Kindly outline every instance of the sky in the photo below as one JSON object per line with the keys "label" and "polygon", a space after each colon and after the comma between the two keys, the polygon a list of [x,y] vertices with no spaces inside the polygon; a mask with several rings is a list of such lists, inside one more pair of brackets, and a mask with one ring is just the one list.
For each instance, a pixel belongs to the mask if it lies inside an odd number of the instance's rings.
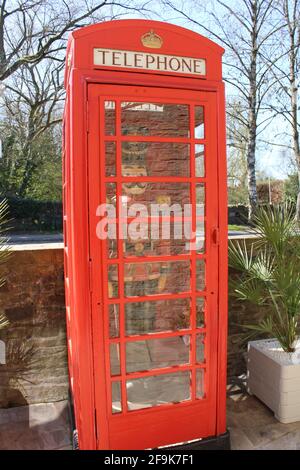
{"label": "sky", "polygon": [[[290,159],[288,156],[289,149],[284,156],[283,148],[275,145],[267,145],[259,140],[271,142],[280,142],[280,144],[289,144],[289,138],[282,135],[283,131],[287,129],[286,123],[281,119],[273,119],[271,124],[259,138],[257,149],[257,168],[258,172],[262,172],[268,176],[275,178],[286,178],[291,171]],[[163,16],[168,22],[191,29],[200,33],[206,35],[198,26],[190,22],[186,19],[182,17],[176,12],[167,9],[163,9],[158,5],[157,11],[159,15]],[[186,4],[190,3],[191,7],[190,11],[192,18],[196,20],[201,24],[210,25],[209,17],[193,7],[195,5],[193,1],[187,2],[183,2],[180,0],[172,0],[179,7],[184,3]],[[227,98],[231,97],[236,94],[235,88],[226,83],[226,92]],[[226,0],[226,3],[235,7],[240,0]],[[223,61],[226,61],[226,51],[223,57]],[[209,2],[203,0],[203,6]]]}
{"label": "sky", "polygon": [[[257,150],[257,170],[263,172],[267,175],[278,178],[285,178],[290,171],[290,167],[288,159],[283,157],[282,147],[272,146],[259,142]],[[158,0],[152,0],[147,3],[152,12],[148,16],[149,19],[161,20],[163,19],[171,23],[188,28],[206,35],[201,28],[184,18],[178,13],[166,7],[162,7],[162,3]],[[197,9],[193,0],[188,1],[172,0],[173,3],[180,8],[182,4],[186,5],[192,18],[203,24],[211,26],[210,19],[206,13]],[[264,140],[269,141],[279,140],[281,144],[288,142],[288,139],[281,136],[276,137],[282,130],[284,125],[282,121],[275,119],[262,136]],[[138,12],[130,11],[128,14],[120,16],[124,18],[145,18]],[[235,88],[226,83],[226,94],[229,99],[236,93]],[[112,7],[106,7],[111,10],[106,12],[110,16],[119,11],[125,12],[116,6]],[[241,0],[224,0],[229,5],[236,7]],[[200,3],[204,8],[207,5],[211,6],[214,0],[202,0]],[[228,60],[225,51],[224,61]],[[135,2],[128,2],[132,6]]]}

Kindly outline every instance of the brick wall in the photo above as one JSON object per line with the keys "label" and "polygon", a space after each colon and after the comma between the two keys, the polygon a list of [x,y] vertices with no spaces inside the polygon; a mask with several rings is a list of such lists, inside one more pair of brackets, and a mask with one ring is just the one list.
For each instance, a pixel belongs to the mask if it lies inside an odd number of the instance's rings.
{"label": "brick wall", "polygon": [[[0,365],[0,407],[6,407],[45,402],[52,402],[67,399],[68,393],[64,297],[63,268],[63,254],[62,249],[44,249],[42,250],[32,250],[14,251],[11,259],[7,265],[2,267],[7,280],[6,284],[0,289],[0,311],[4,311],[11,322],[10,326],[0,332],[0,339],[4,340],[7,346],[7,365]],[[246,343],[241,344],[241,323],[247,321],[251,322],[258,314],[253,308],[230,297],[229,309],[228,376],[238,375],[245,371],[245,363],[243,354],[246,350]]]}
{"label": "brick wall", "polygon": [[14,251],[9,262],[1,268],[7,280],[6,284],[0,289],[0,311],[5,312],[10,322],[9,327],[0,331],[0,338],[6,343],[6,365],[0,365],[0,407],[6,407],[43,402],[57,401],[66,399],[68,395],[68,385],[66,345],[63,270],[63,251],[59,249],[46,249],[44,250],[34,250]]}

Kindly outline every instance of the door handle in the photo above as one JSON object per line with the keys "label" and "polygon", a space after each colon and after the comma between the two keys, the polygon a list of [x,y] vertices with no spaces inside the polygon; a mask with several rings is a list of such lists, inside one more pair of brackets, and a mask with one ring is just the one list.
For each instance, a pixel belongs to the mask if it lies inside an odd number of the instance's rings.
{"label": "door handle", "polygon": [[219,229],[220,228],[216,227],[212,229],[212,240],[215,245],[219,245],[220,239],[219,233]]}

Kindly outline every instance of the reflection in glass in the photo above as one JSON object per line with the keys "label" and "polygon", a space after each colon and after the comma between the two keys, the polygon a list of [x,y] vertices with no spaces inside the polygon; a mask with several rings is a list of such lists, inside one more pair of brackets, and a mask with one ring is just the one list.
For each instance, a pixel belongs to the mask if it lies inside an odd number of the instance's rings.
{"label": "reflection in glass", "polygon": [[108,177],[117,175],[116,174],[116,143],[114,142],[105,142],[105,175]]}
{"label": "reflection in glass", "polygon": [[197,214],[198,218],[200,216],[204,217],[205,213],[205,185],[203,184],[197,184],[196,187],[196,196],[197,210]]}
{"label": "reflection in glass", "polygon": [[128,410],[136,410],[171,403],[177,403],[189,400],[191,399],[190,388],[190,372],[188,371],[174,373],[129,380],[126,383],[127,390]]}
{"label": "reflection in glass", "polygon": [[167,104],[144,102],[123,102],[121,105],[121,129],[122,135],[135,135],[144,136],[146,131],[147,135],[165,137],[189,137],[189,109],[188,105],[176,104]]}
{"label": "reflection in glass", "polygon": [[173,262],[168,262],[126,263],[124,266],[124,279],[125,297],[135,297],[160,294],[161,293],[176,293],[190,291],[190,261],[175,261]]}
{"label": "reflection in glass", "polygon": [[109,265],[108,268],[108,294],[109,298],[113,298],[118,297],[119,290],[118,285],[119,285],[118,280],[118,266],[114,264],[115,265]]}
{"label": "reflection in glass", "polygon": [[196,249],[197,253],[204,253],[205,249],[205,223],[203,219],[196,219]]}
{"label": "reflection in glass", "polygon": [[196,302],[196,324],[197,328],[203,328],[205,325],[205,302],[204,298],[200,297],[197,297]]}
{"label": "reflection in glass", "polygon": [[106,186],[106,203],[108,204],[106,214],[105,221],[107,216],[108,226],[103,226],[103,230],[108,233],[106,241],[106,246],[107,254],[108,258],[116,258],[118,250],[117,246],[116,231],[116,225],[114,221],[116,214],[116,183],[106,183],[105,188]]}
{"label": "reflection in glass", "polygon": [[204,379],[205,371],[202,369],[197,369],[196,372],[196,398],[204,398],[205,394],[205,384]]}
{"label": "reflection in glass", "polygon": [[[149,204],[165,205],[164,207],[159,208],[162,215],[168,216],[169,215],[175,215],[183,213],[184,204],[190,203],[190,183],[168,183],[164,182],[156,183],[138,182],[133,181],[126,183],[122,183],[123,202],[126,203],[129,211],[133,203],[145,205],[149,215],[155,216],[156,214],[155,208],[151,208]],[[176,204],[180,206],[171,207],[171,211],[166,205],[171,205]],[[136,206],[131,209],[133,217],[137,206]],[[204,203],[204,198],[201,202]]]}
{"label": "reflection in glass", "polygon": [[[150,220],[149,222],[146,233],[149,239],[148,240],[140,239],[136,240],[128,239],[124,241],[123,246],[124,257],[140,257],[163,256],[170,255],[189,254],[189,244],[190,240],[184,236],[184,230],[182,227],[182,221],[179,227],[175,225],[180,223],[178,222],[170,221],[170,230],[171,238],[168,240],[163,239],[162,233],[163,229],[162,221],[158,226],[158,233],[159,239],[150,240],[151,236],[151,231]],[[174,239],[172,235],[178,232],[182,233],[182,239]],[[200,249],[203,245],[203,234],[201,231],[201,244]],[[114,257],[111,254],[110,257]],[[128,227],[127,232],[128,234]]]}
{"label": "reflection in glass", "polygon": [[204,110],[203,106],[195,106],[195,138],[199,139],[203,139],[204,137]]}
{"label": "reflection in glass", "polygon": [[196,144],[195,147],[195,165],[196,177],[204,177],[205,175],[204,156],[204,145],[200,144]]}
{"label": "reflection in glass", "polygon": [[205,289],[205,261],[202,259],[198,259],[196,263],[196,287],[197,291],[201,291]]}
{"label": "reflection in glass", "polygon": [[179,176],[186,177],[190,176],[190,145],[185,143],[167,142],[130,142],[122,142],[122,175],[125,176]]}
{"label": "reflection in glass", "polygon": [[111,375],[114,376],[116,375],[120,375],[120,352],[119,343],[111,343],[110,346],[110,359]]}
{"label": "reflection in glass", "polygon": [[[114,207],[116,207],[116,184],[114,183],[106,183],[105,187],[106,189],[106,202],[107,204],[111,204]],[[114,214],[108,214],[111,216]]]}
{"label": "reflection in glass", "polygon": [[125,304],[125,315],[126,335],[146,334],[149,333],[167,331],[175,331],[183,329],[188,329],[190,326],[190,299],[186,298],[182,299],[176,299],[159,301],[143,302],[131,302]]}
{"label": "reflection in glass", "polygon": [[109,334],[110,338],[114,338],[119,337],[119,305],[117,304],[111,304],[108,306],[109,314]]}
{"label": "reflection in glass", "polygon": [[116,128],[115,107],[115,102],[113,101],[105,101],[104,105],[105,111],[105,135],[115,135],[116,133]]}
{"label": "reflection in glass", "polygon": [[190,336],[184,335],[185,336],[180,336],[158,339],[152,339],[140,341],[128,342],[126,345],[126,368],[127,372],[131,372],[144,371],[158,368],[169,367],[182,364],[188,364],[190,360]]}
{"label": "reflection in glass", "polygon": [[118,248],[117,244],[117,240],[111,239],[108,237],[106,241],[106,243],[107,255],[109,259],[116,258],[117,258]]}
{"label": "reflection in glass", "polygon": [[122,412],[121,393],[121,382],[119,381],[115,381],[117,382],[112,382],[111,386],[112,398],[112,412],[113,414],[120,413]]}
{"label": "reflection in glass", "polygon": [[205,336],[203,333],[196,335],[196,362],[199,363],[203,363],[205,360],[205,346],[204,342]]}

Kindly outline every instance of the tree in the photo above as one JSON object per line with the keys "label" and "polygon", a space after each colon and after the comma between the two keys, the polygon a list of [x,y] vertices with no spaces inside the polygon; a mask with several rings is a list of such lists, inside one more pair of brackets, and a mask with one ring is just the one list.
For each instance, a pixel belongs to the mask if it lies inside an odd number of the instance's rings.
{"label": "tree", "polygon": [[284,201],[287,203],[296,205],[299,191],[299,180],[298,175],[297,173],[293,173],[288,176],[288,177],[284,182]]}
{"label": "tree", "polygon": [[[298,112],[299,105],[298,102],[298,83],[299,79],[300,51],[300,0],[282,0],[274,2],[273,8],[278,13],[283,25],[280,44],[282,45],[282,56],[289,59],[281,62],[272,68],[272,72],[278,84],[277,102],[274,109],[286,120],[291,130],[290,138],[291,142],[290,148],[292,150],[298,173],[298,193],[296,207],[296,219],[300,221],[300,141],[299,132],[300,126]],[[286,148],[290,147],[287,143]]]}
{"label": "tree", "polygon": [[[7,228],[8,206],[6,200],[2,200],[0,203],[0,267],[3,263],[7,262],[10,252],[7,244],[8,240],[7,235],[6,237]],[[0,330],[7,326],[9,322],[4,314],[0,312]],[[0,288],[4,285],[6,279],[0,276]]]}
{"label": "tree", "polygon": [[69,32],[92,22],[117,19],[133,11],[145,16],[149,11],[147,8],[148,2],[137,1],[106,1],[98,2],[94,0],[49,0],[0,0],[0,79],[5,82],[1,121],[0,126],[3,145],[3,157],[0,162],[0,193],[25,197],[29,192],[32,197],[58,199],[61,188],[59,173],[60,137],[55,125],[60,123],[62,115],[62,102],[64,97],[62,69],[64,65],[66,41]]}
{"label": "tree", "polygon": [[[14,76],[6,86],[6,90],[3,99],[3,109],[5,118],[1,124],[1,133],[4,138],[3,149],[3,157],[0,164],[2,170],[1,185],[0,189],[2,193],[8,193],[19,196],[24,197],[36,173],[40,172],[41,166],[45,161],[53,158],[59,149],[54,143],[52,128],[61,121],[62,112],[61,107],[64,96],[61,76],[62,64],[57,64],[49,59],[44,61],[43,65],[35,64],[26,65],[16,72]],[[60,138],[57,143],[60,147]]]}
{"label": "tree", "polygon": [[247,182],[247,145],[248,135],[247,128],[237,118],[241,112],[241,105],[239,101],[235,99],[227,101],[227,163],[228,185],[228,205],[247,204],[248,199]]}
{"label": "tree", "polygon": [[[275,40],[276,35],[283,27],[282,23],[275,13],[272,7],[273,0],[242,0],[238,2],[232,2],[228,0],[216,0],[212,2],[207,2],[204,7],[203,2],[183,2],[180,7],[172,1],[165,0],[164,4],[179,13],[181,17],[215,40],[223,45],[226,51],[224,63],[225,74],[224,78],[228,85],[228,89],[237,94],[241,103],[241,113],[235,117],[247,130],[247,147],[246,151],[247,163],[250,218],[255,210],[258,202],[256,184],[256,160],[257,138],[259,134],[263,132],[275,114],[269,112],[271,108],[269,107],[270,93],[276,82],[276,78],[270,81],[272,65],[279,60],[278,47]],[[200,22],[195,13],[196,11],[203,13]]]}
{"label": "tree", "polygon": [[45,58],[50,57],[54,60],[61,60],[65,59],[59,53],[66,45],[66,39],[69,32],[77,28],[87,25],[91,22],[117,18],[129,12],[147,13],[147,2],[121,1],[72,0],[0,0],[0,81],[6,80],[25,65],[38,63]]}

